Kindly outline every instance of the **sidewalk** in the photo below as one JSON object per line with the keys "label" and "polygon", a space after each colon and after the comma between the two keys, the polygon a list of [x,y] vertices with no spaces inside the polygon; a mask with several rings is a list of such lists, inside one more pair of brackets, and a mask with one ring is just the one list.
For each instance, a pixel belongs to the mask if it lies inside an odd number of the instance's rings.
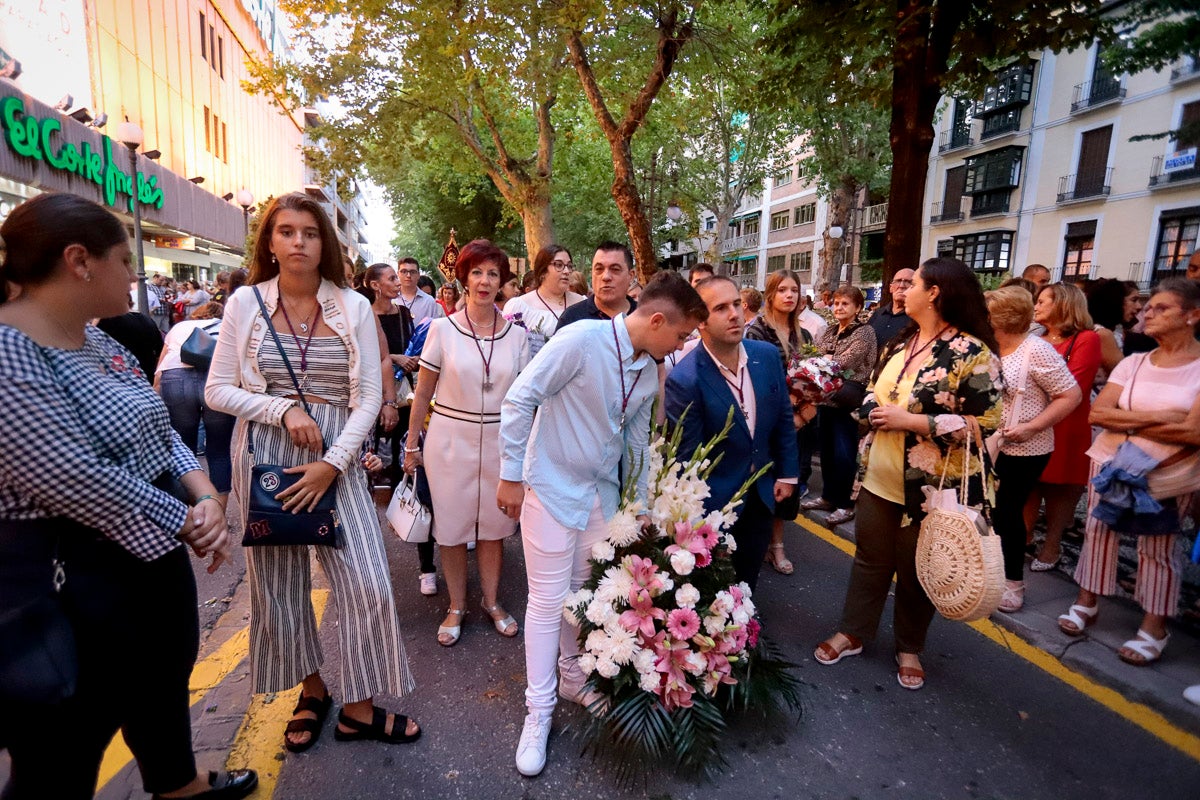
{"label": "sidewalk", "polygon": [[[1054,657],[1070,670],[1084,675],[1131,701],[1143,704],[1185,730],[1200,734],[1200,706],[1193,705],[1182,697],[1183,689],[1200,682],[1200,638],[1195,623],[1172,620],[1169,625],[1171,639],[1161,660],[1143,667],[1129,665],[1119,659],[1116,652],[1136,631],[1143,614],[1129,596],[1101,598],[1098,621],[1081,637],[1068,637],[1057,626],[1057,616],[1066,612],[1076,595],[1077,586],[1071,577],[1078,554],[1079,543],[1065,537],[1062,558],[1058,568],[1049,572],[1036,573],[1026,569],[1024,609],[1012,614],[997,612],[991,617],[992,621]],[[833,528],[835,534],[851,542],[855,540],[854,521]],[[802,512],[810,520],[824,526],[828,512]],[[1122,546],[1122,578],[1127,560]],[[1185,603],[1190,600],[1190,593],[1185,593]]]}

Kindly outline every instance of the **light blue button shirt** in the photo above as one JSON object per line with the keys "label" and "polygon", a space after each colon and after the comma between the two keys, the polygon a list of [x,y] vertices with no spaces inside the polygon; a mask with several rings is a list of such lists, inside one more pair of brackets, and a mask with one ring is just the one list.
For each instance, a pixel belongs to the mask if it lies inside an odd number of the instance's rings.
{"label": "light blue button shirt", "polygon": [[[657,367],[647,353],[635,357],[623,314],[610,321],[580,321],[559,331],[524,369],[507,392],[501,408],[501,479],[524,482],[535,490],[544,506],[563,527],[584,530],[597,494],[606,520],[615,515],[621,501],[617,467],[624,463],[623,475],[647,463],[652,404],[658,391]],[[640,506],[645,501],[647,478],[644,467],[638,476],[636,497]],[[630,393],[622,427],[622,373],[625,391]]]}

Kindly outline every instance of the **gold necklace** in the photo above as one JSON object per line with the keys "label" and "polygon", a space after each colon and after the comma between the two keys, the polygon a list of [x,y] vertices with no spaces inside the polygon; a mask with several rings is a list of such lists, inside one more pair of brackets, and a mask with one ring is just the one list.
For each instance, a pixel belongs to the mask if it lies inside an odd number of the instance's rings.
{"label": "gold necklace", "polygon": [[86,327],[80,333],[72,333],[57,317],[47,314],[53,320],[60,330],[71,344],[82,348],[86,343]]}

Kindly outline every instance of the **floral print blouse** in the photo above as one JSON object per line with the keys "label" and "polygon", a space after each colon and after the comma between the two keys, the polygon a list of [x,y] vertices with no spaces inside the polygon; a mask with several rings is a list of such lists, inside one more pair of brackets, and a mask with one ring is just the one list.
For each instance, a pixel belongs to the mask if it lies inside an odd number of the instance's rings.
{"label": "floral print blouse", "polygon": [[825,354],[832,356],[849,375],[850,379],[866,383],[876,362],[877,346],[874,330],[868,326],[857,322],[852,323],[843,331],[839,331],[839,325],[836,321],[822,332],[815,345]]}
{"label": "floral print blouse", "polygon": [[[962,478],[963,452],[967,431],[966,416],[977,417],[984,439],[1001,424],[1003,415],[1001,371],[1001,360],[982,341],[966,333],[958,332],[948,338],[935,342],[916,375],[907,411],[928,416],[930,433],[924,436],[905,431],[904,506],[903,525],[919,523],[925,516],[923,486],[938,487],[944,467],[946,471],[945,488],[959,488]],[[994,502],[994,477],[990,462],[985,464],[976,446],[972,444],[968,472],[968,504],[974,506]],[[854,489],[856,497],[867,469],[875,431],[869,427],[860,444],[860,461]],[[862,408],[856,412],[863,424],[877,404],[873,376]],[[879,364],[884,364],[908,343],[901,342],[884,351]]]}

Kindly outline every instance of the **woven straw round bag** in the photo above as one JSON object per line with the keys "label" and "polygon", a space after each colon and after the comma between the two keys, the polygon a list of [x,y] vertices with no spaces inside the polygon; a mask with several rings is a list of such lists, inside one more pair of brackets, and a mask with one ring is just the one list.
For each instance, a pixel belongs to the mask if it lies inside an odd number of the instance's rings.
{"label": "woven straw round bag", "polygon": [[986,516],[967,506],[967,470],[973,437],[982,454],[980,431],[974,418],[967,418],[974,437],[968,435],[964,448],[963,476],[957,498],[943,489],[946,471],[944,464],[940,489],[930,500],[931,507],[921,525],[916,550],[916,570],[919,581],[937,610],[946,618],[957,621],[972,621],[987,617],[999,607],[1005,586],[1003,559],[1000,537],[993,532]]}

